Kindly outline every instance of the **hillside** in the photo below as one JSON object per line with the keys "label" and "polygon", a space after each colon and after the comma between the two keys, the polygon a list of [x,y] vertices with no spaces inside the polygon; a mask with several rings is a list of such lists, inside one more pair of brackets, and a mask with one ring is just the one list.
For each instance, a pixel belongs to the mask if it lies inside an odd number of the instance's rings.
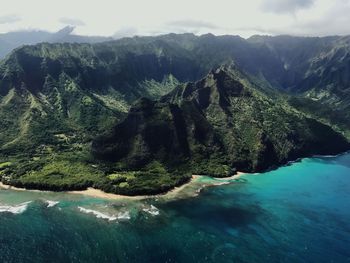
{"label": "hillside", "polygon": [[[272,99],[267,96],[259,89],[243,74],[235,69],[222,67],[214,71],[198,82],[185,84],[180,86],[157,102],[142,98],[136,105],[132,107],[126,119],[116,126],[111,134],[96,139],[93,143],[93,154],[98,159],[115,163],[116,169],[133,170],[143,169],[156,161],[163,165],[164,169],[170,172],[182,169],[191,173],[224,176],[232,175],[238,170],[246,172],[258,172],[275,165],[279,165],[294,159],[315,154],[335,154],[349,149],[349,144],[344,137],[327,126],[313,119],[309,118],[286,103],[283,98]],[[123,190],[128,187],[132,190],[133,186],[126,177],[122,186]],[[113,192],[119,192],[121,186],[116,184],[111,188],[106,186],[107,191],[114,188]]]}
{"label": "hillside", "polygon": [[[338,115],[345,115],[346,120],[350,120],[350,73],[349,69],[350,61],[350,36],[341,37],[307,38],[286,36],[268,37],[255,36],[247,40],[256,45],[267,47],[274,53],[283,64],[285,69],[283,79],[281,86],[295,94],[298,94],[315,102],[319,102],[325,106],[320,108],[329,107],[333,110],[342,112]],[[348,121],[346,125],[349,129]]]}
{"label": "hillside", "polygon": [[[158,70],[166,61],[159,61],[155,49],[151,48],[149,55],[145,55],[146,51],[137,54],[130,53],[127,48],[117,48],[113,51],[108,45],[101,46],[86,44],[50,44],[45,43],[34,46],[25,46],[14,51],[0,65],[0,163],[12,164],[0,169],[0,175],[4,178],[10,179],[24,175],[33,174],[38,177],[38,171],[44,171],[41,175],[45,177],[44,182],[54,180],[54,186],[48,182],[47,188],[58,190],[85,187],[98,177],[102,172],[94,167],[94,160],[90,158],[89,147],[92,139],[99,134],[107,131],[125,116],[131,104],[140,97],[158,98],[172,89],[179,83],[169,69]],[[178,67],[178,72],[187,69]],[[108,52],[114,53],[113,58]],[[68,178],[66,183],[63,177]],[[170,67],[172,62],[168,60]]]}
{"label": "hillside", "polygon": [[[170,34],[154,37],[134,37],[94,44],[41,44],[34,46],[26,46],[15,51],[5,62],[6,66],[16,60],[16,56],[25,54],[27,60],[38,62],[45,58],[45,65],[51,69],[50,74],[56,75],[63,71],[73,78],[81,78],[80,85],[92,89],[104,89],[109,86],[120,91],[124,95],[125,90],[129,100],[133,101],[141,96],[149,97],[141,84],[136,91],[135,86],[142,81],[152,79],[160,82],[168,75],[172,75],[181,82],[195,81],[205,76],[208,71],[223,64],[229,64],[233,62],[242,70],[259,80],[261,86],[270,86],[311,100],[327,107],[345,112],[346,118],[350,119],[348,114],[350,102],[349,91],[350,75],[348,71],[350,52],[350,44],[349,37],[302,37],[280,36],[273,37],[261,36],[256,36],[246,39],[236,36],[215,36],[210,34],[199,36],[191,34]],[[73,35],[66,34],[70,39],[66,42],[76,42]],[[133,93],[127,91],[129,85],[134,86]],[[23,70],[29,73],[31,66]],[[159,89],[152,93],[157,93]]]}
{"label": "hillside", "polygon": [[132,60],[129,53],[120,49],[116,51],[114,59],[108,55],[109,62],[105,54],[111,50],[107,47],[92,46],[88,44],[41,44],[36,46],[26,46],[15,51],[4,61],[0,65],[0,110],[2,134],[0,141],[0,150],[8,153],[25,150],[32,152],[34,147],[57,140],[57,136],[80,137],[91,137],[108,128],[124,116],[133,102],[140,97],[147,97],[155,99],[168,92],[178,84],[177,79],[166,69],[162,72],[158,72],[159,64],[156,54],[151,53],[143,66],[139,60],[144,55],[142,54]]}

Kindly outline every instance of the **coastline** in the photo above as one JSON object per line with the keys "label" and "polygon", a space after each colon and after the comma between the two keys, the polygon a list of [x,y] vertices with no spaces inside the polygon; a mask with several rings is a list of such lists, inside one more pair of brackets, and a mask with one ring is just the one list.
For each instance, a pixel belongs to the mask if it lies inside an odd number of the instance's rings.
{"label": "coastline", "polygon": [[13,186],[5,184],[4,183],[0,181],[0,189],[7,190],[19,191],[23,191],[40,192],[51,192],[49,191],[40,190],[32,189],[20,188]]}
{"label": "coastline", "polygon": [[239,178],[245,175],[250,174],[248,173],[237,171],[235,175],[228,177],[214,178],[217,180],[225,181],[228,180],[234,180]]}
{"label": "coastline", "polygon": [[[91,187],[85,190],[68,191],[60,192],[63,193],[86,196],[96,198],[106,199],[113,200],[127,199],[132,200],[140,200],[144,199],[161,197],[166,198],[174,198],[178,197],[180,192],[181,192],[186,188],[193,186],[197,183],[202,176],[200,175],[192,175],[190,181],[180,186],[174,188],[162,194],[154,195],[145,195],[131,196],[115,194],[111,193],[107,193],[101,190]],[[214,183],[209,185],[205,185],[195,191],[197,193],[202,188],[206,186],[216,186],[224,184],[229,184],[228,180],[233,180],[237,179],[246,174],[247,173],[237,172],[236,174],[230,177],[220,178],[213,178],[219,181],[224,181],[222,182]],[[45,192],[47,193],[52,191],[47,191],[30,189],[20,188],[9,185],[7,185],[0,181],[0,189],[9,190],[20,191],[41,192]]]}
{"label": "coastline", "polygon": [[101,190],[93,188],[89,188],[85,190],[77,191],[71,191],[65,192],[71,194],[75,194],[98,198],[114,200],[123,199],[135,200],[139,200],[158,197],[167,197],[174,196],[174,197],[185,188],[186,188],[196,182],[200,177],[199,175],[192,175],[192,177],[189,182],[186,183],[180,186],[174,188],[162,194],[152,195],[143,195],[131,196],[115,194],[111,193],[107,193]]}

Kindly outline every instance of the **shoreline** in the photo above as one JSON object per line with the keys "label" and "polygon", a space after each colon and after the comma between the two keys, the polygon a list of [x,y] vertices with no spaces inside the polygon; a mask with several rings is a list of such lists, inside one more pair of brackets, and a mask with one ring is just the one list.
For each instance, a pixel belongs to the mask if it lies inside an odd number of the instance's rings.
{"label": "shoreline", "polygon": [[228,177],[223,177],[217,178],[213,177],[214,179],[223,181],[228,180],[234,180],[239,178],[245,175],[249,174],[251,173],[248,173],[237,171],[235,175]]}
{"label": "shoreline", "polygon": [[[176,198],[180,192],[186,188],[193,186],[203,175],[192,175],[192,178],[186,183],[180,186],[174,188],[164,193],[153,195],[143,195],[131,196],[115,194],[111,193],[107,193],[101,190],[93,188],[92,187],[85,190],[75,191],[67,191],[66,193],[72,194],[81,195],[97,198],[107,199],[114,200],[124,199],[135,200],[139,200],[151,198]],[[248,173],[238,172],[234,175],[229,177],[219,178],[212,177],[213,179],[223,181],[230,180],[234,180],[240,178]],[[214,183],[211,185],[205,185],[208,186],[219,186],[225,184],[229,184],[232,182],[223,182],[221,183]]]}
{"label": "shoreline", "polygon": [[64,194],[65,193],[69,194],[87,196],[97,198],[113,200],[126,199],[135,200],[139,200],[157,197],[168,197],[172,195],[176,196],[180,192],[185,188],[189,186],[199,179],[201,175],[192,175],[192,178],[186,183],[180,186],[174,188],[164,193],[155,195],[142,195],[132,196],[108,193],[96,188],[90,187],[88,189],[84,190],[66,191],[58,192],[42,190],[32,189],[21,188],[5,184],[0,181],[0,189],[6,190],[21,191],[35,192],[40,193],[42,192],[47,193],[60,193]]}
{"label": "shoreline", "polygon": [[51,192],[49,191],[33,189],[20,188],[13,186],[5,184],[4,183],[0,181],[0,189],[6,190],[21,191],[39,192]]}
{"label": "shoreline", "polygon": [[[85,190],[67,191],[56,192],[52,191],[32,189],[20,188],[13,186],[5,184],[0,181],[0,190],[27,191],[31,192],[44,193],[64,193],[87,196],[104,199],[108,199],[112,200],[123,199],[138,200],[150,198],[169,197],[176,198],[181,191],[185,188],[189,187],[201,177],[204,175],[192,175],[192,178],[186,183],[180,186],[174,188],[164,193],[155,195],[141,195],[133,196],[121,195],[110,193],[103,192],[103,191],[92,187]],[[213,186],[217,186],[231,183],[230,180],[240,179],[239,178],[245,175],[253,174],[255,173],[249,173],[237,171],[233,176],[227,177],[210,177],[215,180],[224,182],[213,183],[207,185],[203,185],[194,192],[199,193],[204,187]],[[350,154],[350,151],[346,151],[333,156],[321,155],[315,155],[307,157],[303,157],[296,159],[293,161],[289,161],[283,165],[279,166],[277,169],[281,167],[286,166],[292,163],[297,162],[303,159],[308,158],[336,157],[341,156],[346,154]]]}
{"label": "shoreline", "polygon": [[175,198],[179,192],[195,183],[200,177],[199,175],[192,175],[192,178],[186,183],[180,186],[174,188],[164,193],[153,195],[143,195],[131,196],[115,194],[111,193],[107,193],[101,190],[93,188],[89,188],[85,190],[79,191],[69,191],[66,193],[73,194],[82,195],[92,197],[106,199],[115,200],[124,199],[135,200],[139,200],[151,198],[168,197],[173,195]]}
{"label": "shoreline", "polygon": [[[139,200],[151,198],[158,198],[162,197],[166,198],[173,197],[173,198],[177,197],[180,192],[184,189],[194,185],[203,175],[192,175],[192,178],[186,183],[180,186],[174,188],[164,193],[155,195],[142,195],[132,196],[122,195],[110,193],[105,192],[99,189],[93,188],[91,187],[85,190],[67,191],[57,192],[41,190],[32,189],[20,188],[5,184],[2,182],[0,182],[0,189],[18,191],[25,191],[34,192],[41,193],[39,192],[52,193],[65,193],[69,194],[86,196],[96,198],[106,199],[113,200],[127,199],[132,200]],[[229,177],[217,178],[213,177],[213,179],[221,181],[232,180],[237,179],[246,174],[247,173],[238,172],[234,175]],[[212,186],[218,186],[224,184],[228,184],[231,182],[223,182],[221,183],[213,183]]]}
{"label": "shoreline", "polygon": [[[180,192],[184,189],[191,186],[197,182],[203,175],[192,175],[192,178],[186,183],[180,186],[178,186],[164,193],[155,195],[135,195],[137,196],[122,195],[104,192],[102,190],[91,187],[85,190],[65,191],[59,192],[31,189],[21,188],[13,186],[0,182],[0,189],[18,191],[26,191],[40,193],[44,192],[45,193],[65,193],[69,194],[87,196],[97,198],[113,200],[127,199],[132,200],[139,200],[151,198],[163,197],[167,198],[168,197],[177,197]],[[224,181],[221,183],[215,183],[206,186],[217,186],[231,183],[226,180],[235,180],[248,173],[238,172],[234,176],[218,178],[212,177],[212,178],[219,181]]]}

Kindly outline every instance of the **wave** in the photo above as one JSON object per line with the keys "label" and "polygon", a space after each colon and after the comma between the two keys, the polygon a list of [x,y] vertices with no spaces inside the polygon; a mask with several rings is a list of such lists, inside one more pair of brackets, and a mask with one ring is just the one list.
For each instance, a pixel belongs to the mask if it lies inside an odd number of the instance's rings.
{"label": "wave", "polygon": [[118,213],[117,215],[108,215],[98,211],[90,209],[87,209],[79,206],[78,208],[81,212],[89,214],[92,214],[96,216],[96,218],[106,219],[109,221],[114,221],[118,219],[119,220],[129,220],[130,218],[130,213],[127,211]]}
{"label": "wave", "polygon": [[24,212],[27,208],[31,201],[29,201],[16,205],[12,206],[8,205],[0,205],[0,213],[5,212],[15,214],[20,214]]}
{"label": "wave", "polygon": [[155,216],[160,214],[159,209],[157,208],[153,205],[151,205],[150,208],[146,208],[142,209],[143,211]]}
{"label": "wave", "polygon": [[56,206],[59,202],[60,201],[56,201],[46,200],[45,203],[46,203],[48,208]]}
{"label": "wave", "polygon": [[127,211],[123,212],[118,213],[117,218],[119,220],[128,220],[132,217],[130,217],[130,213]]}

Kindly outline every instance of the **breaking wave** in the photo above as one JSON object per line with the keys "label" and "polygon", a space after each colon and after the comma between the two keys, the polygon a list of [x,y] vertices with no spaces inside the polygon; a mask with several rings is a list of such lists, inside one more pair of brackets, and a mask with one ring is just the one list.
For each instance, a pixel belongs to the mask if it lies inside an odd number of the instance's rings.
{"label": "breaking wave", "polygon": [[5,212],[15,214],[20,214],[24,212],[27,208],[31,201],[29,201],[16,205],[12,206],[8,205],[0,205],[0,213]]}
{"label": "breaking wave", "polygon": [[95,210],[89,209],[84,208],[79,206],[78,208],[81,212],[95,215],[97,219],[98,218],[105,219],[109,221],[122,220],[126,220],[130,219],[130,214],[128,211],[124,212],[121,212],[116,215],[109,215]]}
{"label": "breaking wave", "polygon": [[48,208],[56,206],[59,202],[60,201],[56,201],[46,200],[45,203],[46,203]]}
{"label": "breaking wave", "polygon": [[142,209],[143,211],[150,214],[155,216],[160,214],[159,209],[157,208],[153,205],[151,205],[150,208],[146,208]]}

